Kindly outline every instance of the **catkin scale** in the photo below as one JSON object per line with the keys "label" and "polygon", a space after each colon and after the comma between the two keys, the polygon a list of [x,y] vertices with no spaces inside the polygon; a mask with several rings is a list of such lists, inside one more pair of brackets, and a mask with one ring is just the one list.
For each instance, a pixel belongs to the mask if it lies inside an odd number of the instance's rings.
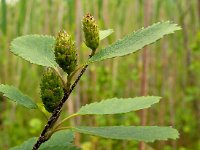
{"label": "catkin scale", "polygon": [[46,110],[51,113],[57,106],[62,98],[64,94],[64,92],[62,86],[62,82],[57,74],[54,73],[49,67],[44,73],[40,83],[41,97],[43,103]]}
{"label": "catkin scale", "polygon": [[89,13],[85,15],[82,20],[82,25],[84,33],[85,38],[85,42],[87,46],[88,47],[92,49],[94,51],[96,50],[99,45],[99,29],[95,20],[93,16],[92,17]]}
{"label": "catkin scale", "polygon": [[70,34],[69,36],[66,31],[63,30],[59,32],[56,38],[55,51],[54,50],[56,61],[59,65],[68,75],[72,73],[75,69],[77,64],[77,57],[75,43],[76,42],[72,41]]}

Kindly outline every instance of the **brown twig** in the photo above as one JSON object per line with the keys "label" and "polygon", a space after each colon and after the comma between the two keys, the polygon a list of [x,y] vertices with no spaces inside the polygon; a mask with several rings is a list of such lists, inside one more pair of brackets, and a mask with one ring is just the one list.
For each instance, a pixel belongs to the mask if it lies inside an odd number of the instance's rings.
{"label": "brown twig", "polygon": [[[84,73],[86,70],[88,66],[89,65],[85,65],[76,79],[71,87],[69,91],[64,90],[64,95],[62,99],[57,107],[53,112],[47,123],[44,128],[40,135],[40,136],[37,141],[33,147],[33,149],[31,150],[37,150],[40,146],[40,145],[46,141],[50,138],[48,135],[48,133],[51,128],[55,123],[59,117],[60,115],[61,110],[63,105],[67,100],[74,89],[79,81],[81,77]],[[96,50],[93,50],[90,56],[91,58],[94,55],[95,51]]]}

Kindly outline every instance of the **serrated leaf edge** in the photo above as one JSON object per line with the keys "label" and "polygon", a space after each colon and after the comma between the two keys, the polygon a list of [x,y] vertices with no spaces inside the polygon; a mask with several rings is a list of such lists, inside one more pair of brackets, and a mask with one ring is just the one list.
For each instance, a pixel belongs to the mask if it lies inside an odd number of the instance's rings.
{"label": "serrated leaf edge", "polygon": [[[34,103],[35,107],[28,107],[23,105],[21,106],[27,107],[25,108],[37,109],[38,107],[36,103],[31,99],[33,98],[31,98],[27,95],[23,93],[17,88],[12,85],[4,84],[0,84],[0,88],[1,86],[5,86],[9,88],[10,88],[10,87],[15,89],[16,90],[25,97],[27,97],[32,103],[33,105]],[[6,96],[6,94],[0,91],[0,93],[3,93],[3,96],[8,98],[10,98]],[[19,103],[15,100],[11,100],[14,102],[18,105],[20,105],[22,104],[17,104]]]}
{"label": "serrated leaf edge", "polygon": [[[131,36],[132,35],[145,30],[149,30],[148,29],[153,27],[159,24],[166,23],[170,24],[168,25],[172,25],[177,28],[173,30],[173,31],[163,35],[158,39],[152,42],[147,43],[147,44],[135,51],[122,56],[118,56],[112,57],[108,58],[110,57],[106,58],[109,59],[118,57],[122,57],[136,52],[141,49],[142,49],[146,46],[154,43],[161,39],[166,35],[174,33],[174,31],[181,30],[181,27],[174,23],[170,21],[160,21],[162,22],[158,22],[151,25],[145,28],[143,26],[142,28],[135,31],[131,33],[126,35],[126,36],[121,39],[118,40],[112,44],[107,47],[104,48],[99,51],[99,52],[104,49],[106,48],[106,49],[113,46],[113,44],[115,44],[116,43],[124,40],[124,38],[127,38]],[[85,65],[86,65],[90,63],[96,62],[97,61],[91,59],[95,56],[95,55],[94,56],[90,58],[86,63],[85,61]],[[105,59],[103,59],[98,60],[101,61]]]}
{"label": "serrated leaf edge", "polygon": [[[94,127],[95,128],[99,128],[114,127],[159,127],[159,128],[161,127],[168,128],[172,129],[175,133],[172,137],[164,138],[161,139],[147,140],[146,141],[138,138],[139,139],[124,139],[126,140],[132,141],[130,140],[143,141],[149,143],[157,141],[165,141],[171,139],[176,140],[174,139],[178,139],[180,135],[178,131],[174,128],[171,126],[101,126],[99,127]],[[123,139],[115,138],[111,138],[95,134],[96,133],[92,134],[88,133],[87,134],[88,130],[80,129],[85,132],[87,133],[84,133],[77,131],[77,129],[80,130],[76,127],[89,127],[87,126],[75,126],[71,128],[73,129],[72,130],[75,132],[77,132],[82,134],[86,134],[88,135],[100,137],[110,139],[123,140]],[[92,129],[93,127],[93,126],[91,127]]]}
{"label": "serrated leaf edge", "polygon": [[[102,102],[109,100],[116,99],[124,101],[131,99],[135,99],[136,100],[138,98],[153,98],[154,97],[158,99],[152,104],[150,104],[143,108],[144,109],[151,107],[152,105],[158,103],[162,97],[158,96],[137,96],[139,97],[129,98],[119,98],[115,97],[107,99],[102,99],[102,100],[98,102],[98,101],[88,104],[86,104],[82,106],[81,107],[79,110],[79,111],[74,114],[81,115],[110,115],[108,114],[79,114],[79,112],[83,106],[84,107],[88,107],[87,106],[92,104],[92,105],[104,103]],[[131,111],[126,111],[128,112],[118,113],[115,114],[123,114]]]}
{"label": "serrated leaf edge", "polygon": [[[28,34],[30,35],[26,35],[20,36],[12,40],[10,46],[9,50],[15,55],[31,63],[31,64],[35,64],[36,63],[33,63],[30,59],[26,57],[26,59],[21,56],[18,56],[20,55],[12,50],[13,46],[13,41],[18,39],[22,37],[25,37],[32,36],[45,38],[46,37],[52,38],[52,40],[56,40],[54,39],[56,38],[50,35],[46,35],[32,34]],[[43,65],[41,64],[36,64],[38,65],[40,66],[51,67],[55,68],[59,65],[56,66],[50,61],[46,58],[45,59],[52,65],[50,66]],[[55,61],[55,58],[54,59]]]}

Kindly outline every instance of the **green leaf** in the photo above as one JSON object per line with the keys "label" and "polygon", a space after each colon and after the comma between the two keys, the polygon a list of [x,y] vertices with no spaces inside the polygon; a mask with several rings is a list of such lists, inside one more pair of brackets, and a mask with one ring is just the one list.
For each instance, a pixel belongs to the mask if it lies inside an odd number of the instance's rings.
{"label": "green leaf", "polygon": [[22,145],[11,148],[9,149],[12,150],[31,150],[31,149],[35,143],[37,139],[36,137],[32,138],[31,138],[24,142]]}
{"label": "green leaf", "polygon": [[162,22],[154,24],[153,25],[146,28],[143,28],[126,36],[122,39],[111,45],[103,49],[98,52],[92,57],[90,58],[88,63],[105,60],[105,59],[112,58],[120,56],[123,56],[137,51],[145,46],[150,44],[153,43],[161,38],[165,35],[172,33],[177,30],[178,30],[182,29],[175,24],[173,24],[168,21],[166,22]]}
{"label": "green leaf", "polygon": [[152,96],[147,96],[145,97],[126,98],[115,98],[104,100],[100,101],[102,102],[97,102],[85,105],[86,106],[81,107],[79,111],[75,114],[81,115],[92,114],[97,114],[101,115],[106,114],[113,114],[126,113],[132,111],[134,111],[150,107],[153,104],[158,103],[161,98],[162,97]]}
{"label": "green leaf", "polygon": [[50,139],[41,146],[40,150],[53,150],[57,149],[62,150],[78,150],[80,149],[76,147],[72,144],[74,140],[74,135],[72,131],[59,131],[54,134],[53,135]]}
{"label": "green leaf", "polygon": [[[72,143],[74,139],[73,132],[71,131],[59,131],[52,135],[52,136],[48,141],[41,145],[42,146],[38,149],[41,150],[56,150],[54,149],[63,150],[80,150],[79,148],[75,147]],[[36,137],[33,137],[24,142],[22,145],[14,147],[9,150],[31,150],[37,139]]]}
{"label": "green leaf", "polygon": [[108,29],[106,30],[100,30],[99,32],[100,40],[103,40],[104,39],[113,33],[115,31],[112,29]]}
{"label": "green leaf", "polygon": [[158,140],[177,139],[179,136],[179,134],[177,130],[170,127],[166,127],[148,126],[114,126],[96,127],[90,127],[78,126],[73,128],[74,131],[77,132],[81,133],[86,134],[103,137],[106,138],[116,139],[125,140],[134,140],[148,142],[155,142],[153,141]]}
{"label": "green leaf", "polygon": [[0,92],[1,92],[4,94],[2,95],[8,98],[13,101],[14,101],[18,104],[31,109],[34,109],[38,108],[36,104],[37,103],[34,103],[32,99],[25,95],[20,91],[16,88],[12,86],[6,85],[1,84],[0,87]]}
{"label": "green leaf", "polygon": [[31,63],[43,66],[52,67],[56,68],[54,67],[58,66],[55,60],[54,51],[53,51],[55,40],[54,38],[50,36],[38,35],[25,35],[27,36],[22,36],[15,39],[11,42],[11,52],[12,52],[18,56],[19,56],[28,61]]}

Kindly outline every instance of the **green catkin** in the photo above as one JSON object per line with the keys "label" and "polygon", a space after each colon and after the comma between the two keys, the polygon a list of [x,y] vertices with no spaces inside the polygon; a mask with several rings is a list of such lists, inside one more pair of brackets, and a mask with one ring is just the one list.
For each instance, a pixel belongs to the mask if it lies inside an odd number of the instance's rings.
{"label": "green catkin", "polygon": [[57,106],[64,95],[64,92],[62,86],[62,82],[58,75],[53,71],[49,68],[44,72],[42,79],[41,80],[40,88],[41,92],[42,103],[43,102],[45,108],[48,112],[52,113],[53,111]]}
{"label": "green catkin", "polygon": [[55,53],[56,61],[59,65],[68,75],[72,73],[75,69],[77,65],[77,57],[75,43],[76,42],[72,41],[70,34],[69,36],[66,31],[63,30],[59,32],[56,38],[55,51]]}
{"label": "green catkin", "polygon": [[95,51],[99,45],[99,29],[97,24],[93,16],[92,17],[89,13],[85,15],[82,20],[82,24],[85,38],[85,42],[87,46],[87,47],[91,48],[94,52]]}

